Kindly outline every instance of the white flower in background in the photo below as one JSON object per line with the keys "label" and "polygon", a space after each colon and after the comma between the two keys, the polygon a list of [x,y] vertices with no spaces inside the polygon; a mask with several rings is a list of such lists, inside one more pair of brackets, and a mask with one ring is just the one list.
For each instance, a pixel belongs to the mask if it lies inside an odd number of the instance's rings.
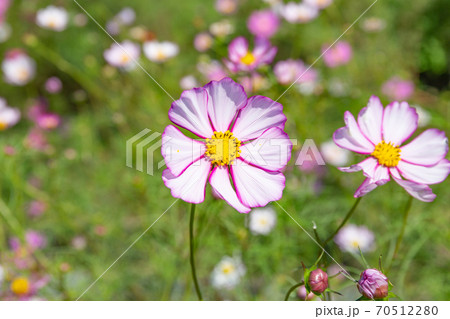
{"label": "white flower in background", "polygon": [[164,62],[171,58],[175,57],[179,52],[179,48],[177,44],[167,41],[161,42],[153,40],[148,42],[144,43],[143,50],[144,48],[144,53],[149,60],[155,62]]}
{"label": "white flower in background", "polygon": [[46,29],[50,29],[59,32],[64,30],[67,26],[68,21],[69,17],[67,12],[64,8],[60,7],[56,7],[51,5],[46,8],[39,10],[36,15],[36,23],[41,27]]}
{"label": "white flower in background", "polygon": [[233,257],[225,256],[215,267],[212,273],[211,278],[211,283],[215,289],[231,289],[238,285],[242,277],[245,275],[246,269],[239,257]]}
{"label": "white flower in background", "polygon": [[346,252],[359,253],[359,248],[363,252],[371,251],[374,247],[374,235],[369,229],[364,226],[358,226],[351,224],[345,226],[339,231],[334,240],[341,250]]}
{"label": "white flower in background", "polygon": [[212,35],[219,37],[223,37],[233,33],[234,31],[234,27],[229,20],[221,20],[210,25],[210,26],[209,30]]}
{"label": "white flower in background", "polygon": [[6,42],[10,37],[12,30],[9,24],[5,22],[0,22],[0,43]]}
{"label": "white flower in background", "polygon": [[318,8],[305,3],[300,3],[288,2],[281,10],[281,14],[288,22],[293,23],[306,23],[314,19],[318,16],[319,12]]}
{"label": "white flower in background", "polygon": [[336,166],[343,166],[347,165],[348,162],[351,154],[348,150],[341,148],[335,144],[333,140],[331,140],[321,144],[320,149],[322,155],[326,163]]}
{"label": "white flower in background", "polygon": [[334,0],[304,0],[304,2],[312,6],[314,6],[320,9],[323,9],[331,5],[333,1]]}
{"label": "white flower in background", "polygon": [[7,52],[5,58],[2,63],[2,68],[6,82],[7,82],[13,85],[22,86],[26,84],[34,78],[35,72],[35,61],[28,56],[27,54],[20,50],[12,50]]}
{"label": "white flower in background", "polygon": [[378,32],[382,30],[386,27],[386,22],[382,19],[374,17],[369,17],[371,18],[364,19],[362,23],[362,28],[367,32]]}
{"label": "white flower in background", "polygon": [[2,98],[0,98],[0,131],[4,130],[16,124],[19,120],[21,115],[20,116],[20,111],[16,108],[8,107],[6,101]]}
{"label": "white flower in background", "polygon": [[134,22],[136,18],[136,14],[134,10],[133,9],[129,7],[124,7],[116,16],[116,18],[118,22],[124,25],[130,25]]}
{"label": "white flower in background", "polygon": [[5,272],[2,266],[0,264],[0,286],[2,285],[5,277]]}
{"label": "white flower in background", "polygon": [[418,127],[424,127],[428,125],[430,123],[431,117],[428,111],[425,110],[425,109],[418,105],[413,105],[414,109],[415,108],[418,115]]}
{"label": "white flower in background", "polygon": [[139,58],[140,54],[140,48],[137,44],[130,41],[125,41],[118,45],[117,43],[113,43],[111,47],[104,52],[104,57],[107,62],[111,65],[115,67],[121,68],[125,70],[129,70],[134,69],[136,65],[135,61]]}
{"label": "white flower in background", "polygon": [[253,235],[266,235],[270,233],[276,224],[277,218],[276,213],[274,209],[270,207],[266,207],[264,208],[257,208],[252,210],[249,215],[249,224],[248,226]]}
{"label": "white flower in background", "polygon": [[197,79],[192,75],[187,75],[180,80],[180,87],[184,90],[189,90],[199,86]]}

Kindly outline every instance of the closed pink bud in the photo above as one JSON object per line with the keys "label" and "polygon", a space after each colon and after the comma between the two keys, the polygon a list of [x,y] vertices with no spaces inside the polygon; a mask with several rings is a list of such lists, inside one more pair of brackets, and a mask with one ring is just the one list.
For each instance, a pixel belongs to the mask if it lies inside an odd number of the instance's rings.
{"label": "closed pink bud", "polygon": [[328,276],[324,271],[320,269],[316,269],[310,273],[309,281],[308,282],[312,292],[319,294],[323,293],[328,287]]}
{"label": "closed pink bud", "polygon": [[388,293],[389,286],[388,279],[383,273],[376,269],[367,269],[361,273],[360,279],[358,283],[358,289],[361,294],[370,299],[381,299],[387,297]]}

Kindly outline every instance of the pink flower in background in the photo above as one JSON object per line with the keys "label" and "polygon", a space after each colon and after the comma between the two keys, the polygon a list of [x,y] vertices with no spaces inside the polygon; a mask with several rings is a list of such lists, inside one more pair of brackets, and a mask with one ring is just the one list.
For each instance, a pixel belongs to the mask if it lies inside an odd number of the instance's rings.
{"label": "pink flower in background", "polygon": [[334,240],[341,250],[346,252],[359,253],[359,249],[363,252],[371,251],[374,247],[374,234],[368,228],[364,226],[359,226],[350,224],[343,227],[337,234],[334,239]]}
{"label": "pink flower in background", "polygon": [[226,77],[227,77],[227,73],[221,63],[215,60],[208,62],[201,62],[197,65],[197,69],[209,80],[207,81],[219,81]]}
{"label": "pink flower in background", "polygon": [[47,243],[47,240],[45,236],[38,232],[36,231],[30,230],[26,232],[25,236],[25,240],[30,249],[33,251],[37,249],[40,249],[45,247]]}
{"label": "pink flower in background", "polygon": [[61,80],[57,77],[51,77],[46,81],[45,86],[46,91],[52,94],[55,94],[60,92],[62,88],[62,84]]}
{"label": "pink flower in background", "polygon": [[213,44],[213,40],[212,36],[208,33],[207,32],[203,32],[198,34],[197,34],[195,38],[194,39],[194,46],[196,50],[200,52],[204,52],[211,48],[212,44]]}
{"label": "pink flower in background", "polygon": [[281,61],[277,62],[274,67],[274,73],[276,77],[278,82],[283,85],[289,85],[297,81],[296,83],[315,82],[318,76],[317,71],[311,68],[309,70],[307,65],[301,60],[297,60],[289,59],[290,60]]}
{"label": "pink flower in background", "polygon": [[40,216],[44,213],[47,208],[47,204],[46,203],[42,201],[34,200],[35,201],[31,201],[28,205],[27,210],[28,215],[32,217],[36,217]]}
{"label": "pink flower in background", "polygon": [[392,178],[412,196],[424,202],[432,202],[436,197],[428,185],[440,183],[445,180],[450,172],[450,162],[445,157],[448,151],[448,141],[444,132],[436,129],[428,129],[422,133],[408,144],[401,146],[417,130],[418,116],[416,111],[405,102],[393,102],[384,109],[378,97],[372,96],[367,106],[360,111],[357,122],[351,113],[347,111],[344,116],[346,126],[339,129],[334,133],[333,138],[336,144],[341,147],[360,154],[367,155],[366,159],[359,163],[345,168],[339,168],[345,172],[356,172],[362,170],[366,178],[353,196],[358,197],[363,196],[377,187],[386,183]]}
{"label": "pink flower in background", "polygon": [[322,48],[323,58],[326,65],[331,68],[347,64],[351,60],[353,53],[352,48],[348,42],[342,41],[338,41],[333,47],[329,48],[329,46],[325,45]]}
{"label": "pink flower in background", "polygon": [[222,14],[229,15],[237,11],[237,0],[216,0],[216,2],[215,7],[218,12]]}
{"label": "pink flower in background", "polygon": [[298,298],[303,301],[308,301],[312,300],[316,298],[316,295],[312,292],[311,291],[308,295],[307,292],[306,287],[303,285],[298,288],[297,293]]}
{"label": "pink flower in background", "polygon": [[39,290],[48,284],[50,277],[47,275],[43,276],[36,274],[26,277],[20,276],[14,277],[10,284],[10,290],[6,296],[2,296],[2,300],[17,300],[24,301],[33,300],[36,296]]}
{"label": "pink flower in background", "polygon": [[270,64],[273,60],[277,52],[277,48],[272,46],[268,40],[261,38],[255,38],[255,45],[253,51],[249,51],[249,42],[243,37],[238,37],[231,42],[228,49],[230,54],[228,54],[229,60],[224,61],[226,65],[232,72],[247,71],[251,71],[262,65]]}
{"label": "pink flower in background", "polygon": [[172,196],[191,203],[200,203],[204,201],[206,184],[208,180],[216,194],[241,213],[248,213],[252,207],[266,206],[268,202],[280,199],[285,185],[285,178],[281,171],[290,159],[292,144],[284,130],[286,120],[282,105],[264,96],[254,96],[248,99],[243,87],[228,77],[218,82],[213,81],[203,87],[183,92],[180,99],[173,103],[169,111],[169,117],[172,122],[198,136],[202,140],[194,140],[187,137],[177,128],[172,125],[167,126],[162,137],[162,154],[168,167],[163,173],[163,180],[166,186],[171,189]]}
{"label": "pink flower in background", "polygon": [[279,27],[280,23],[278,16],[274,12],[270,10],[264,10],[260,11],[256,11],[251,14],[247,22],[247,26],[249,30],[254,36],[264,38],[269,38],[273,36],[277,31]]}
{"label": "pink flower in background", "polygon": [[333,3],[333,0],[304,0],[305,3],[316,7],[320,9],[323,9],[329,6]]}
{"label": "pink flower in background", "polygon": [[306,3],[300,3],[290,2],[280,8],[280,13],[283,18],[287,21],[291,23],[306,23],[311,21],[317,17],[319,13],[319,9],[315,6],[312,6]]}
{"label": "pink flower in background", "polygon": [[254,72],[248,76],[242,77],[239,79],[239,83],[243,86],[245,91],[248,92],[256,92],[265,89],[269,87],[269,82],[266,77],[261,75],[261,74]]}
{"label": "pink flower in background", "polygon": [[34,149],[40,151],[44,151],[49,145],[47,139],[44,134],[42,130],[37,128],[32,128],[26,138],[25,143],[26,146],[32,149]]}
{"label": "pink flower in background", "polygon": [[120,68],[124,70],[133,70],[136,66],[135,60],[139,59],[140,53],[140,47],[136,43],[129,41],[125,41],[120,44],[113,43],[109,49],[105,50],[104,55],[105,60],[112,66]]}
{"label": "pink flower in background", "polygon": [[54,129],[59,126],[61,122],[61,118],[58,114],[49,112],[48,107],[47,101],[42,98],[37,100],[37,102],[31,106],[28,112],[28,116],[39,128],[49,130]]}
{"label": "pink flower in background", "polygon": [[0,0],[0,24],[2,24],[4,20],[6,13],[7,12],[10,5],[10,0]]}
{"label": "pink flower in background", "polygon": [[7,52],[4,59],[2,63],[2,68],[6,82],[10,84],[18,86],[22,86],[26,84],[31,81],[34,77],[36,68],[35,61],[28,56],[25,52],[19,49],[14,49]]}
{"label": "pink flower in background", "polygon": [[415,87],[412,81],[403,80],[397,77],[394,77],[389,80],[383,84],[382,92],[391,99],[396,100],[406,100],[411,97],[414,92]]}
{"label": "pink flower in background", "polygon": [[21,115],[19,109],[10,107],[8,106],[6,101],[2,98],[0,98],[0,131],[6,130],[6,129],[11,127],[17,124],[20,119]]}

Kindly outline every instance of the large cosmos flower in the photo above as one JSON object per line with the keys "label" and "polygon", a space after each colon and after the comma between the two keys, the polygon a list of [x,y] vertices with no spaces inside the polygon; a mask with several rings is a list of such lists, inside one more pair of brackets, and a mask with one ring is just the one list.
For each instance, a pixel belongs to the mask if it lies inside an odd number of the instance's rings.
{"label": "large cosmos flower", "polygon": [[436,129],[428,129],[406,145],[400,146],[417,130],[418,116],[416,110],[404,102],[393,102],[384,109],[378,97],[372,96],[367,106],[360,111],[357,122],[350,112],[346,112],[344,116],[346,126],[337,130],[333,137],[336,144],[341,147],[368,156],[367,158],[358,164],[345,168],[339,168],[345,172],[354,172],[362,170],[366,178],[353,196],[360,197],[389,181],[391,177],[412,196],[422,201],[429,202],[433,201],[436,196],[428,185],[443,182],[450,172],[450,163],[445,157],[448,151],[448,141],[444,132]]}
{"label": "large cosmos flower", "polygon": [[243,87],[229,78],[225,78],[218,82],[213,81],[201,88],[184,91],[180,99],[173,102],[169,112],[169,117],[172,122],[196,135],[201,139],[194,140],[185,136],[179,129],[172,125],[167,126],[162,137],[162,154],[168,168],[163,173],[163,180],[166,186],[171,189],[172,196],[191,203],[199,203],[204,201],[206,184],[208,180],[215,192],[229,204],[241,213],[248,213],[252,207],[266,206],[268,202],[280,200],[285,184],[285,178],[281,171],[290,159],[292,144],[284,130],[286,120],[282,105],[264,96],[254,96],[248,99]]}

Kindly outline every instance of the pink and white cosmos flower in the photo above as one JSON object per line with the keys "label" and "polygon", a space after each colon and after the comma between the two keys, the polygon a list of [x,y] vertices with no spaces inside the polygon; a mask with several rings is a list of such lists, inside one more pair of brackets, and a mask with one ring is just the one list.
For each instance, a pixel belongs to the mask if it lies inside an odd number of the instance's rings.
{"label": "pink and white cosmos flower", "polygon": [[448,151],[448,141],[444,132],[436,129],[427,129],[408,144],[401,146],[416,131],[418,124],[418,116],[416,110],[404,102],[393,102],[384,109],[378,97],[372,96],[367,106],[361,110],[356,121],[352,114],[347,111],[344,116],[346,126],[339,129],[333,135],[335,143],[341,147],[368,156],[365,160],[352,166],[339,169],[345,172],[354,172],[362,170],[366,178],[353,196],[361,197],[377,187],[386,183],[392,178],[412,196],[424,202],[432,202],[436,197],[428,185],[440,183],[446,179],[450,172],[450,162],[445,157]]}
{"label": "pink and white cosmos flower", "polygon": [[272,46],[267,39],[259,38],[255,38],[255,45],[253,51],[249,51],[249,42],[243,37],[238,37],[232,41],[229,46],[229,60],[224,61],[225,65],[229,68],[231,72],[245,71],[244,72],[252,71],[262,65],[270,64],[273,60],[277,52],[277,48]]}
{"label": "pink and white cosmos flower", "polygon": [[206,185],[208,180],[216,194],[241,213],[249,213],[252,207],[262,207],[281,198],[285,183],[285,177],[281,171],[290,159],[292,144],[284,130],[286,120],[282,105],[264,96],[254,96],[248,99],[243,87],[229,78],[225,78],[218,82],[214,80],[201,88],[184,91],[180,99],[173,102],[169,112],[169,117],[172,122],[201,138],[195,140],[187,137],[176,127],[172,125],[167,126],[162,137],[162,154],[168,168],[163,173],[163,180],[166,186],[171,189],[172,196],[194,204],[204,202]]}

